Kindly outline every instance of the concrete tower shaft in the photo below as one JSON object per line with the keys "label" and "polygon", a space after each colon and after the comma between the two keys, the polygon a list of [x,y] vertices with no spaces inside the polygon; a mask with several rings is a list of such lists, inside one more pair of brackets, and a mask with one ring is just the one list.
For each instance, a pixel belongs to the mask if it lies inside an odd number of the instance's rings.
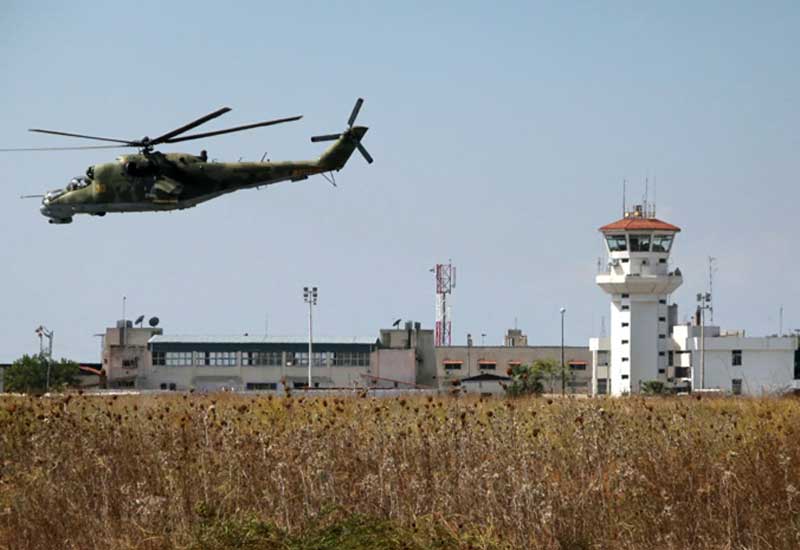
{"label": "concrete tower shaft", "polygon": [[680,270],[669,271],[668,261],[673,241],[680,228],[649,216],[638,206],[633,211],[626,213],[624,218],[600,228],[604,236],[609,257],[608,271],[596,275],[596,283],[611,296],[609,380],[611,394],[639,393],[643,382],[658,380],[666,383],[667,350],[669,335],[667,306],[669,295],[683,283]]}

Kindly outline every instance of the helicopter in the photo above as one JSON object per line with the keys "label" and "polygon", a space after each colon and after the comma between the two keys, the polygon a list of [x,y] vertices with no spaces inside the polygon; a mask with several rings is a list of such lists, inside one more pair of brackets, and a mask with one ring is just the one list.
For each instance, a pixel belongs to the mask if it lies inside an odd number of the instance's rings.
{"label": "helicopter", "polygon": [[112,162],[89,166],[83,176],[75,177],[63,188],[49,191],[42,195],[29,195],[22,198],[41,198],[41,212],[51,224],[70,224],[77,213],[101,216],[113,212],[141,212],[183,210],[234,191],[289,181],[297,182],[319,173],[335,186],[334,172],[342,169],[356,148],[369,164],[374,160],[360,142],[369,128],[353,125],[365,100],[358,98],[348,119],[346,129],[339,133],[311,137],[312,142],[335,141],[317,160],[272,162],[262,160],[258,162],[209,162],[205,149],[198,155],[183,153],[162,153],[155,150],[156,146],[194,140],[299,120],[302,116],[289,117],[213,131],[187,135],[185,133],[230,111],[226,106],[155,138],[144,137],[137,140],[127,140],[40,129],[29,129],[33,132],[115,143],[114,145],[4,149],[0,151],[23,151],[101,149],[125,147],[139,148],[138,154],[122,155]]}

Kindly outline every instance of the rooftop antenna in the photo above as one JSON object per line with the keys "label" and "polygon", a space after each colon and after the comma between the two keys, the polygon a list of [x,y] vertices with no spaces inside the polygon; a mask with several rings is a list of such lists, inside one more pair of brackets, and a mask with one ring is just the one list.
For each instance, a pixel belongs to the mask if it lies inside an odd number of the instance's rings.
{"label": "rooftop antenna", "polygon": [[782,336],[783,334],[783,306],[781,305],[779,309],[779,327],[778,336]]}
{"label": "rooftop antenna", "polygon": [[709,305],[709,309],[710,323],[713,324],[714,320],[713,314],[714,310],[713,305],[713,296],[715,295],[713,291],[713,278],[714,274],[717,270],[716,265],[716,258],[708,255],[708,291],[712,298],[712,301]]}
{"label": "rooftop antenna", "polygon": [[654,174],[654,198],[652,208],[652,217],[656,218],[657,191],[657,186],[656,177]]}
{"label": "rooftop antenna", "polygon": [[518,328],[518,319],[515,315],[514,322],[514,329],[517,330]]}
{"label": "rooftop antenna", "polygon": [[623,185],[622,204],[623,208],[622,209],[622,213],[623,219],[625,216],[627,211],[626,208],[626,180],[627,179],[623,178]]}
{"label": "rooftop antenna", "polygon": [[645,217],[648,217],[648,200],[649,182],[648,178],[646,175],[645,182],[645,191],[643,203],[644,209],[643,207]]}
{"label": "rooftop antenna", "polygon": [[605,316],[601,316],[600,335],[601,339],[606,337],[606,329]]}

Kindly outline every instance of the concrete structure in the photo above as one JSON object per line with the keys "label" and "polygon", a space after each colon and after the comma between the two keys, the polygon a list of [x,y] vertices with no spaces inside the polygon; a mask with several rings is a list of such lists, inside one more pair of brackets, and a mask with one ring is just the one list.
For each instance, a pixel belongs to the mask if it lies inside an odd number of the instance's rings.
{"label": "concrete structure", "polygon": [[[187,390],[280,391],[308,387],[308,337],[240,336],[176,336],[163,334],[161,329],[131,327],[129,322],[119,322],[116,327],[107,329],[104,339],[102,373],[108,388],[136,388],[142,390]],[[403,328],[380,330],[380,337],[315,337],[313,352],[312,382],[315,389],[370,388],[384,390],[422,389],[449,390],[457,380],[467,392],[502,394],[508,378],[507,371],[512,365],[530,364],[540,358],[560,362],[561,346],[527,346],[527,336],[517,329],[510,330],[505,340],[513,346],[460,346],[434,347],[434,331],[422,329],[420,323],[407,322]],[[591,388],[590,354],[588,348],[564,346],[569,373],[566,378],[568,393],[589,393]],[[546,391],[556,393],[561,391],[561,379],[546,381]]]}
{"label": "concrete structure", "polygon": [[[637,205],[633,211],[625,213],[623,219],[599,228],[604,235],[609,257],[608,271],[596,275],[596,283],[611,297],[610,336],[607,343],[609,350],[601,384],[612,395],[623,395],[638,392],[643,382],[657,380],[667,383],[666,376],[668,324],[667,319],[669,295],[682,284],[680,270],[669,271],[668,262],[672,243],[679,228],[655,218],[653,211]],[[599,351],[599,343],[594,342],[594,351]]]}
{"label": "concrete structure", "polygon": [[[103,370],[108,388],[134,387],[145,390],[247,390],[276,391],[308,387],[308,337],[224,336],[167,336],[158,328],[133,328],[129,322],[118,322],[117,327],[106,329],[103,350]],[[315,388],[342,388],[367,387],[387,389],[412,388],[435,384],[435,356],[433,350],[433,330],[422,330],[419,323],[407,323],[404,329],[382,330],[380,339],[372,337],[317,337],[314,342],[312,362],[312,383]]]}
{"label": "concrete structure", "polygon": [[[477,388],[481,393],[504,393],[501,383],[506,380],[491,379],[483,375],[495,375],[507,380],[508,368],[517,365],[531,365],[535,360],[546,359],[561,363],[561,346],[530,346],[526,345],[508,346],[466,346],[436,347],[436,375],[440,388],[451,387],[454,380],[459,380],[462,384],[481,383]],[[566,392],[589,394],[591,390],[591,353],[587,347],[565,346],[565,362],[569,367],[569,374],[566,378]],[[559,376],[556,380],[545,380],[545,393],[561,393],[561,381]],[[506,336],[506,341],[527,342],[527,337],[519,331],[512,332],[513,328]],[[483,386],[490,387],[492,390],[484,390]]]}
{"label": "concrete structure", "polygon": [[149,327],[145,328],[135,328],[130,320],[117,321],[116,327],[108,328],[103,337],[102,370],[106,378],[108,387],[117,388],[137,386],[136,381],[150,366],[150,358],[148,343],[152,336],[162,334],[162,329]]}

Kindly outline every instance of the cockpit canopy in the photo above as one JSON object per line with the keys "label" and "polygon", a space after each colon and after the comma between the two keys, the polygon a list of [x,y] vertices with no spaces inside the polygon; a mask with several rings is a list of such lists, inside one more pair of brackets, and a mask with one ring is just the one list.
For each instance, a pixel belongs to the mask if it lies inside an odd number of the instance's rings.
{"label": "cockpit canopy", "polygon": [[91,184],[91,179],[83,176],[79,176],[72,178],[65,188],[66,191],[73,191],[81,189],[86,187]]}

